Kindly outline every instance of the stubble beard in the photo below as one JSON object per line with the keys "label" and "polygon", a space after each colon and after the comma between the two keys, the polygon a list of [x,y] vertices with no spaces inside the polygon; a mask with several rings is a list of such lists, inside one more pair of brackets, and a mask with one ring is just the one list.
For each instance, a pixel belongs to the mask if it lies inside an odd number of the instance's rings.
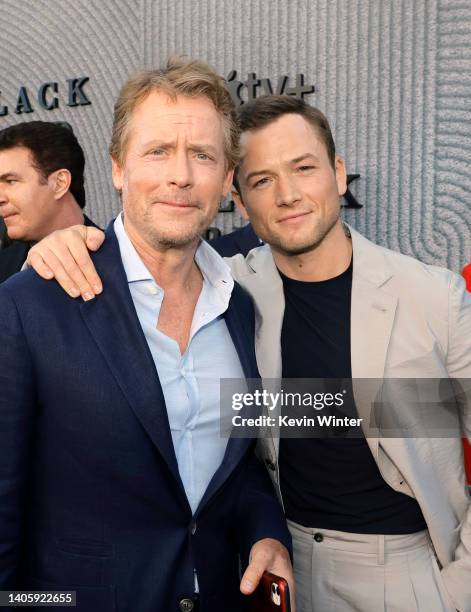
{"label": "stubble beard", "polygon": [[147,239],[150,245],[157,249],[166,248],[183,248],[199,240],[206,228],[203,222],[197,224],[196,226],[184,228],[178,227],[178,222],[166,231],[155,227],[152,221],[152,215],[146,214],[143,218],[143,229],[146,233]]}
{"label": "stubble beard", "polygon": [[340,218],[340,211],[338,215],[323,222],[319,222],[315,227],[311,236],[307,238],[302,242],[297,244],[292,244],[289,240],[284,238],[283,235],[271,236],[265,241],[275,250],[284,255],[291,256],[297,256],[308,252],[313,251],[319,247],[332,230]]}
{"label": "stubble beard", "polygon": [[186,226],[178,220],[166,222],[167,228],[159,227],[156,224],[156,220],[152,213],[152,203],[148,203],[142,213],[132,216],[139,218],[134,218],[134,225],[139,228],[139,232],[147,243],[153,248],[157,250],[176,248],[184,248],[199,241],[211,222],[211,219],[205,219],[203,214],[200,214],[202,209],[196,204],[197,217],[192,224],[189,220]]}

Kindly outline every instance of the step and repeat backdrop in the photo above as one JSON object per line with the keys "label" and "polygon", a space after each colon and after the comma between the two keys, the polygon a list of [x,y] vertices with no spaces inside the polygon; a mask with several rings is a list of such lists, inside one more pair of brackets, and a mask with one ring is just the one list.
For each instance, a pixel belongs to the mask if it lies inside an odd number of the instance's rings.
{"label": "step and repeat backdrop", "polygon": [[[36,119],[70,122],[86,153],[87,211],[103,227],[119,211],[119,201],[111,185],[108,152],[113,103],[121,84],[133,70],[162,65],[169,54],[182,53],[210,61],[226,79],[236,104],[269,92],[300,96],[326,113],[332,124],[339,152],[345,157],[351,181],[343,213],[346,220],[374,241],[432,263],[459,271],[471,258],[471,3],[467,0],[74,0],[32,0],[22,3],[11,0],[0,1],[0,129],[17,122]],[[213,225],[225,234],[242,224],[242,219],[227,201]]]}

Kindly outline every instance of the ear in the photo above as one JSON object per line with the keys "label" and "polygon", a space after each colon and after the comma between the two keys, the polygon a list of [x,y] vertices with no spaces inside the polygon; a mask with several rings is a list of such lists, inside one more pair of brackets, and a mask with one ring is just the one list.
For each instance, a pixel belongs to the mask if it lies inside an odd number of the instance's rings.
{"label": "ear", "polygon": [[245,220],[249,220],[249,216],[247,212],[246,208],[240,195],[238,191],[234,188],[232,190],[232,198],[236,205],[238,210],[241,215]]}
{"label": "ear", "polygon": [[47,181],[53,192],[55,200],[59,200],[69,191],[72,179],[70,171],[67,169],[60,169],[53,172],[48,176]]}
{"label": "ear", "polygon": [[121,192],[123,187],[124,181],[124,174],[123,169],[119,162],[113,157],[111,158],[112,166],[112,178],[113,184],[116,190]]}
{"label": "ear", "polygon": [[336,154],[335,159],[335,169],[336,179],[339,196],[344,195],[347,190],[347,179],[346,166],[343,158]]}
{"label": "ear", "polygon": [[232,183],[233,181],[234,169],[233,169],[226,172],[223,183],[223,194],[225,198],[229,193],[231,189]]}

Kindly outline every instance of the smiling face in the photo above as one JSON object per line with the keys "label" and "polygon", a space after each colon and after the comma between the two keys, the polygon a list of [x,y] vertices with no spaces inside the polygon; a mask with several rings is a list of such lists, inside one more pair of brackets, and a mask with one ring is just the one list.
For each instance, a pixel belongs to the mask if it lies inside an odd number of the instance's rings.
{"label": "smiling face", "polygon": [[55,199],[52,182],[45,179],[33,165],[30,150],[24,147],[16,147],[0,151],[0,214],[4,219],[9,238],[14,240],[31,241],[38,241],[48,234],[58,211],[58,205]]}
{"label": "smiling face", "polygon": [[122,192],[125,227],[130,235],[137,235],[153,249],[184,246],[194,243],[207,228],[216,215],[220,201],[230,190],[232,175],[225,160],[223,127],[221,118],[209,99],[202,97],[191,98],[179,95],[174,102],[164,92],[152,91],[134,110],[129,128],[129,138],[122,166],[113,159],[113,181],[116,188]]}
{"label": "smiling face", "polygon": [[260,238],[271,245],[274,250],[293,255],[303,253],[316,248],[340,221],[340,197],[346,190],[346,175],[343,160],[336,155],[334,169],[329,159],[325,145],[316,132],[315,128],[299,114],[289,113],[282,116],[262,128],[243,132],[241,139],[242,160],[238,174],[243,202],[255,231]]}

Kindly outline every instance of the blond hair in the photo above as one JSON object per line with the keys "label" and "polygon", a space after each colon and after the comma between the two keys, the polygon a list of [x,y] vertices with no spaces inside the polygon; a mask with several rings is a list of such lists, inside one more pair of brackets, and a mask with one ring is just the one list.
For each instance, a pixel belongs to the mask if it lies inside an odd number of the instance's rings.
{"label": "blond hair", "polygon": [[211,66],[203,61],[187,59],[180,56],[174,56],[168,59],[166,67],[162,69],[146,70],[138,72],[131,76],[122,87],[115,105],[111,141],[109,149],[110,155],[122,166],[129,138],[129,125],[132,114],[137,105],[142,101],[153,91],[161,91],[167,94],[172,101],[176,101],[178,95],[194,98],[203,96],[209,99],[221,117],[223,123],[224,139],[224,150],[228,168],[232,169],[237,165],[239,158],[239,131],[235,108],[223,78],[217,74]]}

